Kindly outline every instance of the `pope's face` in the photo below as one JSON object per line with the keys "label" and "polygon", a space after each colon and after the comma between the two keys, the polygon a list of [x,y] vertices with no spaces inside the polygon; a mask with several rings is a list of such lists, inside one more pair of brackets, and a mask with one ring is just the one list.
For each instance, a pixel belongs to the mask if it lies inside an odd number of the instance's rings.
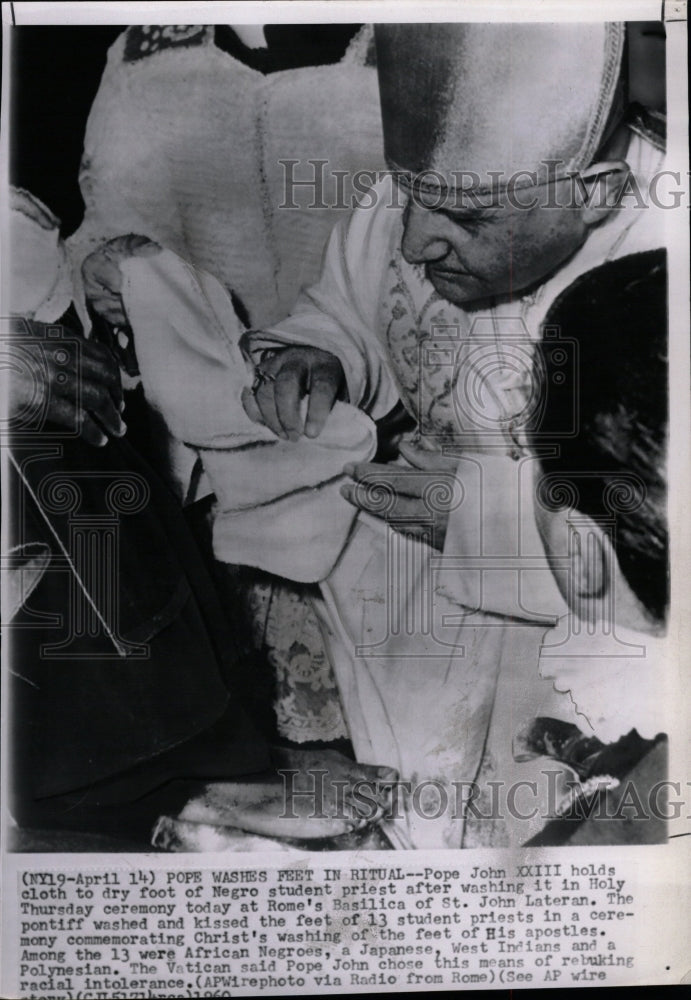
{"label": "pope's face", "polygon": [[410,198],[405,210],[405,228],[402,243],[403,256],[409,263],[424,264],[427,276],[442,297],[458,305],[472,305],[495,297],[518,296],[526,289],[544,280],[577,250],[585,240],[588,230],[580,208],[559,195],[563,182],[557,182],[552,189],[554,196],[547,198],[544,188],[521,190],[510,202],[504,195],[498,203],[487,207],[449,208],[428,207],[418,195]]}

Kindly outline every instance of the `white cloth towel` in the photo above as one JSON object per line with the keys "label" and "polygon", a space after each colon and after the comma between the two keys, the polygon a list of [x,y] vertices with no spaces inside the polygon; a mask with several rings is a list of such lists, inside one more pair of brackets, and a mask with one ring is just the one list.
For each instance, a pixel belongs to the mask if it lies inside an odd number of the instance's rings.
{"label": "white cloth towel", "polygon": [[319,438],[290,442],[277,438],[271,430],[250,420],[241,403],[242,390],[253,381],[252,367],[239,348],[243,332],[229,295],[217,279],[188,265],[170,250],[152,256],[131,258],[122,264],[124,307],[131,325],[146,399],[162,416],[175,441],[199,455],[217,498],[214,528],[214,551],[219,560],[253,566],[304,583],[324,579],[334,566],[348,538],[356,511],[338,492],[346,462],[367,461],[376,448],[376,430],[369,416],[347,404],[337,402]]}

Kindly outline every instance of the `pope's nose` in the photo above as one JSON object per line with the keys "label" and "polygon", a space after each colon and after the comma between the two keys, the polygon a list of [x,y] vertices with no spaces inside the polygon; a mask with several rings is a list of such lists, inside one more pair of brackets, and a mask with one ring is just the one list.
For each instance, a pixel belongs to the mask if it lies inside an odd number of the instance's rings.
{"label": "pope's nose", "polygon": [[444,259],[453,248],[453,239],[458,235],[453,232],[453,222],[440,212],[425,208],[411,200],[406,209],[404,234],[402,241],[402,254],[407,263],[416,264],[427,263]]}

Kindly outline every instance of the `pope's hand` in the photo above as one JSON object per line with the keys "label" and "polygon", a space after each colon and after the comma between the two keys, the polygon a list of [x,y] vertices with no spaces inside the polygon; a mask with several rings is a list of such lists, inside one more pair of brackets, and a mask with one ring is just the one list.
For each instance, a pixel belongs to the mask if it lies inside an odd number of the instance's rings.
{"label": "pope's hand", "polygon": [[[293,441],[304,435],[313,439],[320,434],[337,399],[342,398],[345,390],[345,378],[341,362],[329,352],[309,346],[294,346],[266,352],[259,366],[253,390],[244,390],[243,405],[248,416],[255,422],[264,424],[279,437]],[[307,406],[302,405],[307,396]]]}
{"label": "pope's hand", "polygon": [[87,257],[82,264],[82,271],[85,294],[92,308],[114,326],[123,325],[127,322],[121,297],[122,287],[122,276],[119,265],[125,260],[134,256],[146,256],[159,252],[161,247],[146,237],[134,235],[124,235],[108,241]]}
{"label": "pope's hand", "polygon": [[356,507],[386,521],[396,530],[423,540],[439,550],[443,549],[450,511],[458,503],[460,494],[456,473],[458,459],[441,453],[424,450],[404,442],[400,447],[400,453],[412,467],[391,464],[363,463],[345,466],[344,472],[355,481],[341,487],[341,494]]}

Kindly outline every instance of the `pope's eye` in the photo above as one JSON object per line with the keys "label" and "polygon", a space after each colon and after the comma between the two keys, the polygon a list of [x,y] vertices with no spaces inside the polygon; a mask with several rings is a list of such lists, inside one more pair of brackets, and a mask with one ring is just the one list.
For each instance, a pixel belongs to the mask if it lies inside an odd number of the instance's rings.
{"label": "pope's eye", "polygon": [[453,223],[469,233],[474,233],[478,231],[483,224],[484,220],[479,217],[472,217],[456,215],[447,211],[446,215]]}

